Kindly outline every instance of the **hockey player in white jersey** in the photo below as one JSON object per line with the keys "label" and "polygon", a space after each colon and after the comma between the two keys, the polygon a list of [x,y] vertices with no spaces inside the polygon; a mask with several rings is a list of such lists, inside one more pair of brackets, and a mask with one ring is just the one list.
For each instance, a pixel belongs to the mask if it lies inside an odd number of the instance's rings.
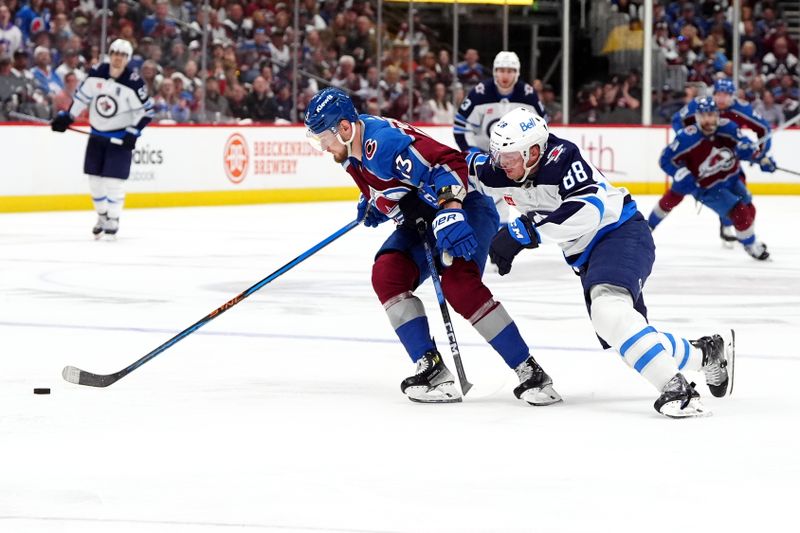
{"label": "hockey player in white jersey", "polygon": [[87,145],[84,163],[84,171],[89,177],[89,186],[98,219],[91,231],[97,239],[104,234],[114,238],[117,233],[125,196],[124,183],[129,176],[132,162],[132,153],[143,128],[151,121],[153,104],[143,80],[127,66],[133,52],[131,44],[123,39],[116,39],[109,48],[110,62],[99,64],[91,70],[74,95],[74,101],[69,111],[62,111],[53,119],[51,126],[54,131],[64,132],[76,117],[88,107],[91,132]]}
{"label": "hockey player in white jersey", "polygon": [[[491,128],[504,114],[515,108],[522,107],[533,111],[547,120],[546,112],[535,90],[531,85],[519,80],[521,66],[519,58],[514,51],[500,51],[493,61],[493,77],[483,81],[473,88],[460,106],[454,120],[453,133],[457,144],[462,151],[481,151],[488,152]],[[501,197],[496,203],[501,223],[505,224],[509,218],[509,208]]]}
{"label": "hockey player in white jersey", "polygon": [[490,250],[501,275],[509,273],[514,257],[524,249],[534,249],[544,242],[555,242],[562,248],[566,261],[580,277],[587,307],[595,330],[604,348],[614,347],[624,360],[661,392],[653,407],[660,413],[675,418],[708,415],[709,411],[702,404],[693,383],[688,382],[681,371],[703,371],[713,396],[722,397],[732,390],[734,357],[733,331],[691,341],[656,329],[648,324],[642,288],[650,273],[655,257],[655,248],[649,227],[627,190],[613,186],[581,153],[575,144],[550,134],[544,119],[529,110],[518,108],[503,116],[491,132],[491,154],[473,153],[468,156],[470,183],[485,192],[510,198],[523,215],[500,230],[493,239]]}

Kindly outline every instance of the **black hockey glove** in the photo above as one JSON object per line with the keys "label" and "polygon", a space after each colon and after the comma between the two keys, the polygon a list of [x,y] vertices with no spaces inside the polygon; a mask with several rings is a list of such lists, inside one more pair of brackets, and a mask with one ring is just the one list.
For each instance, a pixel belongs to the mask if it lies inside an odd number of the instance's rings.
{"label": "black hockey glove", "polygon": [[531,221],[524,214],[522,216],[503,227],[493,238],[490,247],[489,254],[492,262],[498,267],[498,271],[501,276],[510,272],[513,260],[520,251],[525,248],[536,248],[539,244],[539,237]]}
{"label": "black hockey glove", "polygon": [[420,217],[425,221],[427,225],[430,225],[439,210],[434,199],[428,199],[423,197],[423,192],[419,190],[412,190],[403,196],[398,203],[404,219],[403,225],[409,228],[416,229],[416,222]]}
{"label": "black hockey glove", "polygon": [[61,111],[52,119],[51,124],[51,129],[56,132],[65,132],[68,128],[74,121],[72,117],[69,113],[65,111]]}
{"label": "black hockey glove", "polygon": [[138,138],[138,134],[133,132],[127,129],[122,141],[122,147],[132,150],[135,149],[136,143]]}

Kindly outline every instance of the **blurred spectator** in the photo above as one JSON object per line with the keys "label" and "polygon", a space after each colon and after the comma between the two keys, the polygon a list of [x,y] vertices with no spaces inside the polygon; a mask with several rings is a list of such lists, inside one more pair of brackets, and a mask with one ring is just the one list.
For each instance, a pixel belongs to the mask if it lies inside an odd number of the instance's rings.
{"label": "blurred spectator", "polygon": [[705,35],[707,24],[704,20],[696,15],[695,10],[694,2],[690,1],[684,1],[682,5],[680,17],[675,20],[672,27],[672,33],[675,35],[680,35],[685,26],[692,26],[696,28],[701,37]]}
{"label": "blurred spectator", "polygon": [[784,113],[780,105],[776,104],[773,94],[769,91],[764,91],[762,95],[762,100],[754,105],[754,111],[762,117],[773,129],[785,121]]}
{"label": "blurred spectator", "polygon": [[456,69],[452,63],[450,53],[445,49],[441,49],[438,54],[437,61],[435,68],[437,82],[441,82],[448,88],[452,86],[456,80]]}
{"label": "blurred spectator", "polygon": [[696,62],[697,56],[692,49],[690,39],[683,35],[679,35],[676,40],[676,49],[675,54],[668,59],[668,64],[691,66]]}
{"label": "blurred spectator", "polygon": [[292,122],[291,111],[292,113],[293,104],[291,94],[291,85],[287,82],[281,81],[277,84],[275,97],[274,98],[276,109],[276,121],[281,120],[288,122]]}
{"label": "blurred spectator", "polygon": [[555,93],[551,84],[543,84],[540,92],[538,92],[547,114],[550,118],[550,122],[558,124],[563,122],[562,104],[557,103]]}
{"label": "blurred spectator", "polygon": [[247,91],[241,84],[237,83],[230,87],[227,96],[231,114],[235,119],[243,119],[250,118],[250,112],[247,106],[246,97],[247,99]]}
{"label": "blurred spectator", "polygon": [[712,73],[721,72],[728,60],[724,53],[718,47],[717,41],[713,36],[709,36],[703,41],[703,45],[701,53],[698,57],[699,61],[705,62],[712,72]]}
{"label": "blurred spectator", "polygon": [[66,49],[63,55],[63,63],[55,70],[60,79],[66,81],[66,75],[70,73],[75,74],[78,83],[82,82],[86,77],[88,75],[81,64],[81,58],[76,50],[72,49]]}
{"label": "blurred spectator", "polygon": [[740,53],[740,61],[739,84],[744,86],[748,85],[753,77],[760,74],[761,64],[757,54],[757,46],[751,41],[745,41],[742,45]]}
{"label": "blurred spectator", "polygon": [[780,83],[780,77],[786,74],[796,77],[798,74],[798,58],[788,51],[788,40],[784,37],[780,37],[775,40],[773,50],[765,55],[762,61],[762,72],[768,87],[774,87]]}
{"label": "blurred spectator", "polygon": [[32,0],[17,11],[15,24],[21,31],[25,41],[29,40],[32,36],[44,31],[49,31],[50,25],[50,10],[44,6],[44,0]]}
{"label": "blurred spectator", "polygon": [[291,54],[288,46],[285,42],[285,32],[282,28],[274,27],[270,36],[270,41],[268,45],[270,55],[272,63],[273,74],[279,77],[286,77],[290,67]]}
{"label": "blurred spectator", "polygon": [[434,85],[433,97],[422,107],[420,120],[434,124],[447,125],[452,125],[455,117],[455,108],[450,100],[445,84],[438,82]]}
{"label": "blurred spectator", "polygon": [[246,105],[250,112],[250,116],[254,122],[274,122],[277,115],[277,107],[267,81],[264,77],[260,76],[253,81],[253,90],[248,96],[246,100]]}
{"label": "blurred spectator", "polygon": [[69,111],[73,101],[73,96],[77,88],[80,81],[74,71],[70,71],[65,74],[63,78],[65,87],[53,96],[53,112],[56,113],[63,111]]}
{"label": "blurred spectator", "polygon": [[4,3],[0,3],[0,41],[4,46],[5,52],[8,56],[12,56],[22,45],[23,41],[23,35],[21,30],[12,22],[10,8]]}
{"label": "blurred spectator", "polygon": [[32,72],[36,85],[37,90],[41,91],[44,95],[51,96],[60,91],[63,87],[63,83],[59,77],[52,68],[51,55],[50,50],[42,46],[38,46],[34,51],[34,61],[35,65]]}
{"label": "blurred spectator", "polygon": [[466,93],[468,93],[483,79],[488,77],[486,69],[479,63],[480,56],[476,49],[469,49],[465,52],[464,61],[459,63],[457,67],[457,73],[458,79],[462,84]]}
{"label": "blurred spectator", "polygon": [[158,121],[174,121],[179,123],[188,122],[190,118],[190,110],[186,101],[181,99],[176,93],[174,83],[171,78],[166,78],[161,81],[158,92],[154,98],[154,119]]}
{"label": "blurred spectator", "polygon": [[800,103],[800,90],[798,87],[797,80],[789,74],[784,74],[781,78],[780,85],[771,90],[775,98],[775,102],[781,106],[787,120],[793,117],[797,114]]}
{"label": "blurred spectator", "polygon": [[220,89],[220,83],[216,78],[210,77],[206,79],[205,92],[205,120],[216,123],[224,122],[231,118],[230,108],[227,100],[222,95]]}
{"label": "blurred spectator", "polygon": [[174,39],[178,34],[178,30],[174,21],[169,18],[169,11],[168,0],[158,0],[155,7],[155,12],[151,15],[146,17],[142,23],[142,30],[144,35],[152,37],[156,43],[159,43],[162,47]]}
{"label": "blurred spectator", "polygon": [[356,62],[352,56],[342,55],[339,61],[339,67],[330,82],[332,86],[342,88],[348,91],[356,93],[366,87],[366,83],[355,71]]}

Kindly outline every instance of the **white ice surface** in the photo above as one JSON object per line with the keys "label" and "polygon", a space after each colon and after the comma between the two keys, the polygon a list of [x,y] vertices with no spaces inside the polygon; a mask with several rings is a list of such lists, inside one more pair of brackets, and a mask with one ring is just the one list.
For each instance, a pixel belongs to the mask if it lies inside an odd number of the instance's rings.
{"label": "white ice surface", "polygon": [[[580,285],[553,245],[521,254],[510,276],[486,275],[487,284],[508,309],[566,401],[537,409],[513,398],[516,377],[460,316],[453,317],[467,373],[475,387],[462,404],[432,406],[411,403],[400,392],[398,383],[414,369],[395,337],[370,285],[371,257],[391,227],[357,228],[109,388],[95,389],[64,383],[59,374],[66,364],[105,374],[123,368],[349,222],[355,204],[343,203],[124,211],[118,242],[94,242],[89,234],[95,216],[88,212],[0,214],[0,532],[413,532],[553,532],[800,531],[795,505],[800,491],[800,356],[796,347],[800,310],[800,252],[796,197],[759,197],[757,229],[775,260],[760,264],[740,250],[721,249],[714,216],[686,201],[656,230],[657,262],[645,292],[653,325],[690,338],[732,327],[737,331],[738,361],[734,396],[722,399],[711,398],[700,375],[693,375],[713,418],[670,421],[651,408],[657,393],[613,352],[601,351],[586,316]],[[420,290],[442,353],[450,360],[435,295],[428,283]],[[640,210],[647,214],[655,197],[639,197]],[[51,387],[50,396],[33,396],[33,387]]]}

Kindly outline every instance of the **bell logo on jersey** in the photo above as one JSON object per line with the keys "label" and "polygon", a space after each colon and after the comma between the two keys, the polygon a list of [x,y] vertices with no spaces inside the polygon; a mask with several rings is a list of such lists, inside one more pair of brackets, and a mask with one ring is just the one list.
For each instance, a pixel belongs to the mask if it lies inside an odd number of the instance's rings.
{"label": "bell logo on jersey", "polygon": [[731,170],[736,164],[736,158],[732,151],[726,147],[712,147],[711,151],[704,161],[698,167],[699,178],[708,177],[720,172],[725,172]]}
{"label": "bell logo on jersey", "polygon": [[95,108],[99,115],[105,118],[110,118],[116,115],[118,107],[118,105],[115,99],[109,95],[101,94],[95,100]]}
{"label": "bell logo on jersey", "polygon": [[375,154],[377,150],[377,141],[373,139],[368,139],[364,145],[365,155],[368,160],[371,160]]}

